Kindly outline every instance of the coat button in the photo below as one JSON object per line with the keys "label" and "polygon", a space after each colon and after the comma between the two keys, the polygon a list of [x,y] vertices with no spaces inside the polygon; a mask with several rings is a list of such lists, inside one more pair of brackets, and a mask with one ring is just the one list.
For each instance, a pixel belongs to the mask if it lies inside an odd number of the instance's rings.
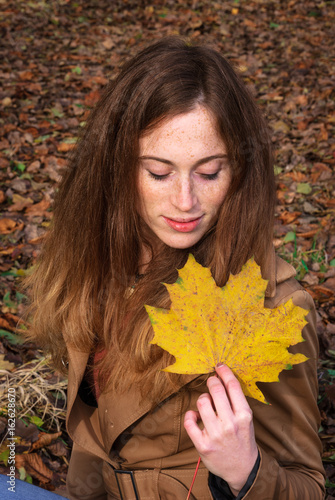
{"label": "coat button", "polygon": [[114,423],[112,422],[110,422],[110,427],[114,428],[112,427],[114,427]]}

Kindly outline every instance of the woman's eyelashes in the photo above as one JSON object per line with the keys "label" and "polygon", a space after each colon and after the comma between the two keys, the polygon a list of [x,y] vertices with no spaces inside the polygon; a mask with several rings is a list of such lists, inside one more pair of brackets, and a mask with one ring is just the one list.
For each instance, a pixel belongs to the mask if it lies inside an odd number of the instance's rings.
{"label": "woman's eyelashes", "polygon": [[161,181],[168,177],[169,174],[156,174],[148,170],[149,175],[154,179],[160,181]]}
{"label": "woman's eyelashes", "polygon": [[219,173],[219,171],[216,172],[211,174],[200,174],[202,178],[206,179],[207,180],[214,180],[218,177]]}
{"label": "woman's eyelashes", "polygon": [[[202,173],[198,174],[200,177],[206,180],[213,180],[217,179],[219,174],[220,170],[216,171],[216,172],[209,174]],[[149,170],[148,169],[148,174],[154,179],[158,181],[161,181],[165,179],[170,175],[168,174],[157,174]]]}

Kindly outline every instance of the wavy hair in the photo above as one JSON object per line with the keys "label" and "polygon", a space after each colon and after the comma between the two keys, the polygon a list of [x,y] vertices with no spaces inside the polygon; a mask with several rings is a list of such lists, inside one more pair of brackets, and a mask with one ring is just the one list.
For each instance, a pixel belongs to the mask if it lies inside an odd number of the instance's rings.
{"label": "wavy hair", "polygon": [[[100,384],[107,390],[126,390],[130,383],[139,383],[142,390],[158,397],[172,386],[179,387],[183,377],[159,371],[174,359],[159,347],[148,344],[153,334],[144,304],[169,308],[169,299],[163,283],[172,283],[191,252],[202,265],[209,266],[218,285],[223,286],[231,273],[238,273],[243,265],[252,255],[262,267],[272,245],[275,190],[271,145],[268,129],[251,94],[226,59],[213,49],[205,46],[191,46],[179,38],[169,36],[149,46],[125,64],[119,75],[107,85],[100,100],[90,115],[80,141],[70,156],[68,168],[60,184],[55,203],[53,222],[47,235],[34,273],[27,281],[31,302],[32,325],[29,336],[50,353],[56,366],[62,368],[61,360],[66,358],[67,344],[92,353],[103,348],[105,356],[99,363]],[[226,144],[231,171],[231,183],[215,224],[194,247],[182,250],[170,248],[162,243],[155,251],[144,276],[137,285],[133,294],[128,293],[137,272],[142,245],[149,247],[152,235],[139,216],[137,178],[140,137],[166,119],[192,110],[199,104],[207,108],[215,117],[219,133]]]}

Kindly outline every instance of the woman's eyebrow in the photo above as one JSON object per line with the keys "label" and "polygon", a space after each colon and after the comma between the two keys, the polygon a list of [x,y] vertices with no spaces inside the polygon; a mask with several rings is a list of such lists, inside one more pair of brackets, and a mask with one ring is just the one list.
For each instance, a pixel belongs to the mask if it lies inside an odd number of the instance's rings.
{"label": "woman's eyebrow", "polygon": [[[214,155],[203,158],[198,160],[193,166],[196,167],[206,163],[215,159],[223,158],[227,158],[227,154],[217,154],[219,155]],[[138,160],[143,160],[148,159],[157,161],[172,166],[176,166],[172,161],[165,159],[153,156],[142,156],[138,158],[140,159]]]}

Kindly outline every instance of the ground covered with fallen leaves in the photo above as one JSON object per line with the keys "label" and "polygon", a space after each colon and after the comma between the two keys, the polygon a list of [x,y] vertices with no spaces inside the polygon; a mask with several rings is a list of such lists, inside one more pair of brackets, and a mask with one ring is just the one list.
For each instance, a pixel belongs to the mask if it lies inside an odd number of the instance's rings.
{"label": "ground covered with fallen leaves", "polygon": [[147,3],[139,0],[44,1],[32,0],[0,0],[0,204],[0,288],[1,304],[0,327],[0,382],[1,386],[0,447],[0,474],[9,472],[7,440],[13,435],[8,424],[8,385],[16,390],[16,475],[41,487],[63,493],[71,445],[64,429],[66,381],[54,372],[36,345],[23,343],[16,331],[16,326],[23,311],[25,299],[19,287],[20,280],[34,263],[52,215],[52,206],[56,184],[66,163],[66,156],[105,84],[116,75],[120,64],[149,42],[171,34],[179,34],[194,42],[206,43],[220,50],[241,73],[245,82],[249,85],[272,128],[278,178],[278,197],[274,242],[278,253],[295,266],[298,279],[315,300],[319,314],[318,330],[320,341],[319,379],[320,383],[319,405],[322,421],[320,435],[324,448],[323,457],[327,475],[327,499],[335,499],[335,278],[334,77],[331,57],[334,53],[333,27],[335,15],[331,2],[293,1],[237,0],[217,2],[190,0]]}

